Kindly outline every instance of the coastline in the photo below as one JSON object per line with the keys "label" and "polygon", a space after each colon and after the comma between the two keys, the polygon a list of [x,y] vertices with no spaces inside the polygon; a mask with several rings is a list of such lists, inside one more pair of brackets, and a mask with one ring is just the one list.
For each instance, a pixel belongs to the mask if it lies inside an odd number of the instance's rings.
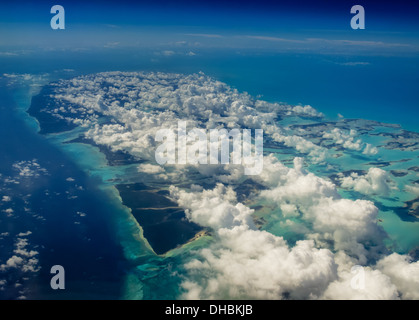
{"label": "coastline", "polygon": [[[141,240],[145,242],[146,246],[157,255],[163,255],[172,250],[181,247],[196,238],[203,230],[201,227],[188,221],[185,216],[185,212],[176,204],[161,194],[163,190],[153,189],[148,187],[141,183],[129,183],[120,179],[106,179],[102,177],[103,182],[109,186],[110,181],[113,189],[117,192],[121,205],[127,208],[138,225]],[[49,102],[44,101],[45,95],[48,99],[50,87],[47,86],[42,89],[38,95],[33,97],[31,105],[27,111],[30,116],[38,121],[40,129],[39,134],[48,136],[69,133],[77,127],[75,125],[69,124],[64,120],[58,119],[40,110],[47,108]],[[98,152],[103,155],[107,162],[102,165],[112,168],[141,164],[145,161],[137,159],[131,155],[121,151],[113,152],[109,147],[97,144],[92,140],[79,135],[79,137],[64,141],[56,141],[61,144],[73,147],[80,144],[92,147],[98,150]],[[89,171],[92,168],[84,168]]]}

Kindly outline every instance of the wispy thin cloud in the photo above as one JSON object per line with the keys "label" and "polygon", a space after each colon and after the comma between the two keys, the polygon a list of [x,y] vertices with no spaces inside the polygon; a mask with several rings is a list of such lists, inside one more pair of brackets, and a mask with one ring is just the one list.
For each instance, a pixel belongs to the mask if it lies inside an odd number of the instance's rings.
{"label": "wispy thin cloud", "polygon": [[189,34],[183,34],[186,36],[203,37],[210,38],[222,38],[223,36],[218,34],[214,34],[198,33],[187,33]]}
{"label": "wispy thin cloud", "polygon": [[121,26],[112,24],[105,24],[103,25],[109,28],[117,29],[121,28]]}
{"label": "wispy thin cloud", "polygon": [[107,48],[113,48],[117,47],[120,43],[121,42],[109,42],[105,44],[104,47]]}
{"label": "wispy thin cloud", "polygon": [[375,47],[411,47],[411,45],[410,44],[400,43],[395,43],[379,41],[356,40],[336,39],[313,38],[312,38],[305,39],[309,42],[322,42],[331,44],[342,45],[358,46]]}
{"label": "wispy thin cloud", "polygon": [[17,56],[20,54],[13,52],[0,52],[0,56]]}
{"label": "wispy thin cloud", "polygon": [[165,50],[160,53],[161,54],[165,56],[172,56],[176,54],[177,53],[171,50]]}
{"label": "wispy thin cloud", "polygon": [[336,62],[336,64],[344,66],[366,66],[372,64],[368,62],[359,62],[356,61],[352,62],[340,62],[342,63]]}
{"label": "wispy thin cloud", "polygon": [[276,42],[283,42],[300,43],[307,43],[307,41],[306,40],[302,40],[292,39],[283,38],[268,36],[254,36],[246,35],[248,36],[244,36],[247,38],[259,40],[273,41]]}
{"label": "wispy thin cloud", "polygon": [[324,43],[332,45],[345,45],[352,46],[375,47],[410,47],[413,45],[402,43],[397,43],[378,41],[356,40],[337,39],[315,38],[306,38],[302,40],[299,39],[285,38],[269,36],[262,36],[264,35],[257,36],[251,35],[247,35],[246,38],[276,42],[283,42],[305,44]]}

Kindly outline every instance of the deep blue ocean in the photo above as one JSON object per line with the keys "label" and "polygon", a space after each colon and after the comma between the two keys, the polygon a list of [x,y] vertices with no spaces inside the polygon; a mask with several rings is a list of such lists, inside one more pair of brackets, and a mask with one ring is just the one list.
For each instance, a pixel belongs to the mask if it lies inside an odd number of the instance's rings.
{"label": "deep blue ocean", "polygon": [[[62,153],[34,131],[25,120],[16,103],[13,91],[2,83],[0,87],[0,173],[2,177],[1,196],[6,194],[12,198],[13,214],[12,218],[0,217],[0,233],[9,233],[2,243],[0,257],[3,262],[10,257],[14,239],[21,233],[32,232],[28,237],[30,247],[40,253],[37,257],[41,266],[39,277],[29,279],[24,285],[31,288],[30,298],[105,298],[118,298],[121,292],[121,273],[124,261],[122,250],[115,239],[115,231],[112,222],[113,205],[98,188],[98,182],[88,176]],[[12,164],[23,161],[35,160],[48,173],[37,178],[28,177],[20,179],[20,184],[4,185],[5,177],[19,177]],[[71,290],[52,292],[49,284],[52,276],[49,271],[53,265],[69,265],[73,266],[66,275],[66,285]],[[9,288],[0,293],[1,298],[13,299],[19,296],[17,289]],[[8,280],[19,283],[22,275],[11,272]],[[78,224],[77,212],[82,212],[86,215],[82,223]],[[71,177],[75,183],[66,180]],[[71,297],[65,295],[71,291]]]}

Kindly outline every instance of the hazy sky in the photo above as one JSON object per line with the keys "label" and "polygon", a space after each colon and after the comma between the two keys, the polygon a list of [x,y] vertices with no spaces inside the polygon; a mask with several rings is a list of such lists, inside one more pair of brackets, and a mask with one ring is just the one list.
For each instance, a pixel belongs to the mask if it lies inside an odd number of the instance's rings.
{"label": "hazy sky", "polygon": [[[299,1],[278,1],[274,4],[267,1],[231,1],[227,4],[220,1],[141,1],[134,3],[130,1],[37,1],[1,2],[0,7],[0,54],[4,55],[21,53],[25,50],[51,50],[68,49],[81,51],[96,48],[152,47],[165,48],[178,47],[191,48],[237,48],[259,50],[272,50],[306,52],[311,51],[330,53],[354,53],[361,54],[369,52],[415,54],[419,51],[419,32],[418,5],[404,0],[395,4],[388,1],[355,3],[354,1]],[[351,15],[350,8],[355,4],[364,4],[366,18],[366,30],[352,30],[350,26]],[[65,30],[52,30],[49,23],[54,14],[49,13],[53,4],[61,4],[65,10]]]}

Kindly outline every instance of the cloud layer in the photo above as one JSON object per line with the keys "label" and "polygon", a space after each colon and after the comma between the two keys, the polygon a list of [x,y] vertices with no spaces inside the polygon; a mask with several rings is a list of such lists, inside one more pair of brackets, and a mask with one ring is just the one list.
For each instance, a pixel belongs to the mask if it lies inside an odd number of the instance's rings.
{"label": "cloud layer", "polygon": [[[171,187],[171,196],[186,210],[189,219],[214,231],[215,242],[208,248],[202,249],[199,253],[200,257],[191,260],[185,266],[189,276],[181,283],[184,290],[183,298],[192,299],[226,299],[239,298],[272,299],[290,298],[297,299],[410,299],[417,294],[415,286],[409,284],[407,275],[411,275],[418,271],[416,264],[410,263],[409,257],[395,254],[388,256],[382,242],[386,235],[382,228],[377,224],[377,209],[371,201],[342,199],[333,184],[305,171],[302,167],[301,159],[295,159],[293,169],[287,168],[274,158],[270,157],[272,163],[261,177],[270,189],[262,191],[260,197],[270,200],[281,209],[286,208],[285,215],[300,216],[302,220],[309,223],[313,228],[307,229],[306,240],[297,241],[292,247],[282,238],[256,228],[251,218],[252,210],[237,201],[235,192],[229,187],[219,184],[212,190],[204,190],[196,186],[188,192],[175,187]],[[356,265],[362,269],[364,283],[360,288],[354,285],[354,275],[353,269]]]}
{"label": "cloud layer", "polygon": [[[191,254],[183,266],[182,299],[230,299],[245,298],[268,299],[411,299],[417,297],[417,290],[407,280],[407,275],[417,271],[417,262],[412,262],[408,256],[391,254],[383,243],[387,236],[378,221],[378,210],[372,201],[345,199],[334,183],[305,169],[306,164],[320,164],[325,166],[333,154],[330,148],[364,157],[374,156],[380,151],[374,146],[362,141],[358,134],[372,130],[377,123],[360,120],[351,120],[332,123],[311,123],[324,116],[310,106],[292,106],[255,99],[203,74],[183,75],[178,74],[110,72],[61,81],[51,86],[50,106],[42,110],[59,120],[64,120],[77,126],[83,136],[114,151],[123,151],[146,162],[138,165],[138,172],[147,181],[163,181],[169,188],[171,198],[184,208],[188,219],[210,230],[213,236],[211,244]],[[155,134],[160,129],[177,130],[178,120],[188,121],[188,126],[205,129],[238,128],[263,129],[267,145],[280,153],[292,149],[293,166],[287,166],[278,159],[278,155],[265,153],[262,174],[244,178],[242,165],[186,165],[158,166],[154,158],[156,147]],[[365,174],[337,175],[340,187],[370,196],[388,196],[395,186],[386,171],[371,167]],[[294,243],[261,228],[255,222],[254,211],[247,202],[270,208],[269,218],[276,220],[300,236]],[[362,271],[364,281],[361,286],[354,285],[354,268]],[[255,188],[247,193],[240,189],[245,181]],[[24,175],[30,171],[21,166],[15,168]],[[280,120],[286,119],[293,125],[282,126]],[[303,119],[308,125],[294,125]],[[205,187],[197,185],[197,181],[205,181]]]}

